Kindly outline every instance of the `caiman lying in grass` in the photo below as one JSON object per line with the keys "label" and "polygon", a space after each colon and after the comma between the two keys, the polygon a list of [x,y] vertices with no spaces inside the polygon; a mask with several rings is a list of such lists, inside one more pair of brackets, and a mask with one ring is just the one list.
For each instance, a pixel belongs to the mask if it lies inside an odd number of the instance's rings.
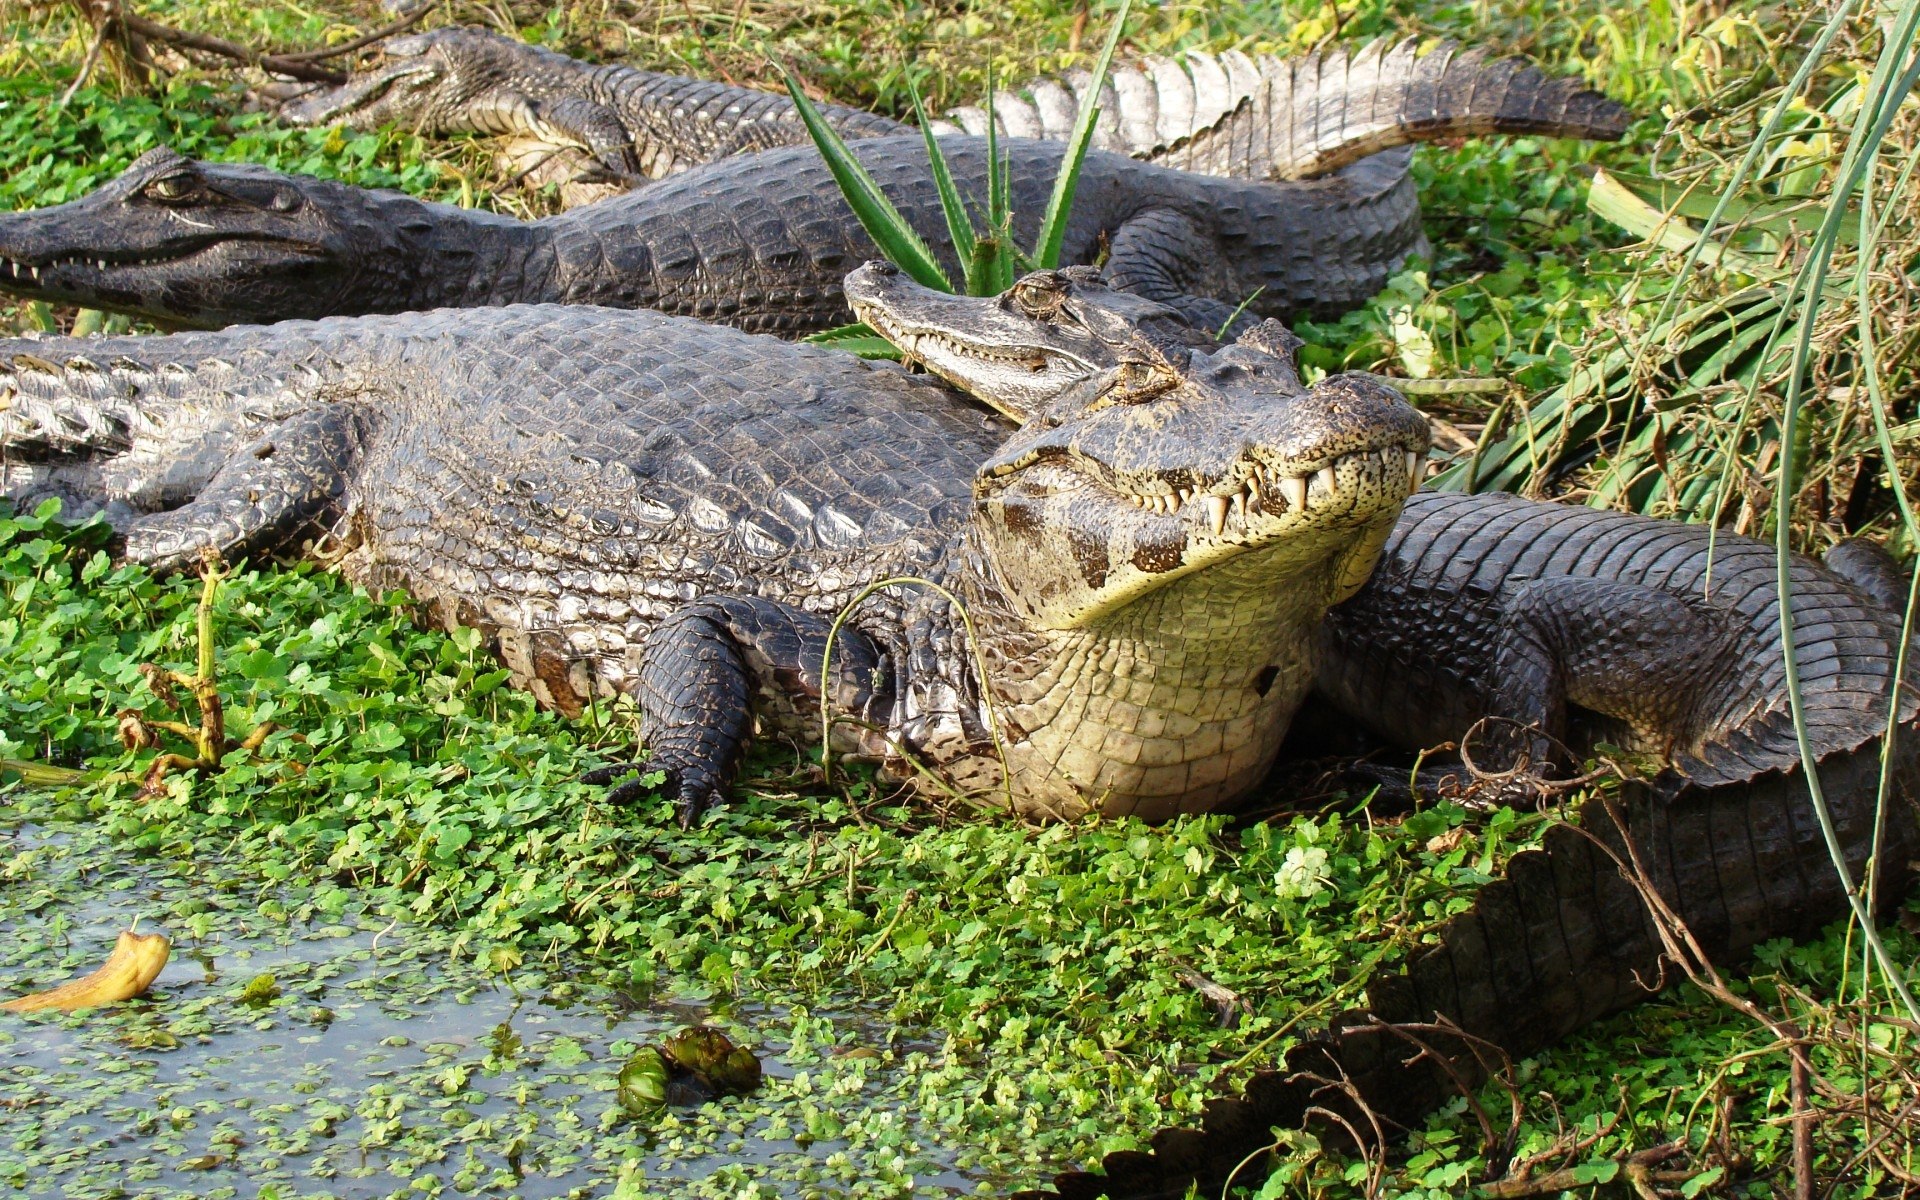
{"label": "caiman lying in grass", "polygon": [[[1068,271],[1030,277],[996,300],[934,296],[875,266],[847,284],[861,314],[916,358],[1024,421],[1016,431],[932,382],[842,356],[649,313],[537,306],[90,342],[39,340],[0,345],[7,495],[67,494],[110,505],[128,557],[169,568],[211,545],[229,554],[296,548],[319,533],[356,579],[408,588],[439,617],[491,629],[519,682],[564,711],[614,689],[637,699],[654,766],[689,817],[721,793],[753,728],[814,740],[824,690],[839,749],[880,759],[920,782],[1037,815],[1204,812],[1252,789],[1310,685],[1373,727],[1415,743],[1460,735],[1482,714],[1535,722],[1583,752],[1597,735],[1657,751],[1671,767],[1625,794],[1626,819],[1653,883],[1713,955],[1734,956],[1764,938],[1805,933],[1845,911],[1792,750],[1771,636],[1780,611],[1771,549],[1725,534],[1711,550],[1704,529],[1512,499],[1405,493],[1426,440],[1423,420],[1378,384],[1336,375],[1308,390],[1293,375],[1290,335],[1270,322],[1220,347],[1162,308]],[[1313,1079],[1344,1073],[1388,1120],[1410,1120],[1447,1096],[1449,1077],[1374,1023],[1447,1019],[1518,1056],[1642,995],[1658,955],[1639,897],[1597,845],[1569,826],[1519,857],[1400,971],[1374,979],[1365,1003],[1210,1111],[1205,1130],[1158,1134],[1153,1151],[1109,1156],[1104,1177],[1063,1176],[1067,1195],[1180,1196],[1195,1179],[1210,1188],[1314,1104],[1360,1118]],[[1787,565],[1809,727],[1839,845],[1857,873],[1874,836],[1878,731],[1890,708],[1899,621],[1876,595],[1836,571],[1796,558]],[[1911,738],[1901,740],[1882,846],[1885,896],[1893,896],[1914,846]],[[942,586],[889,585],[855,608],[821,677],[832,619],[868,586],[907,573]],[[1456,1039],[1423,1033],[1469,1079],[1480,1061]]]}
{"label": "caiman lying in grass", "polygon": [[[195,326],[534,302],[646,307],[786,336],[818,331],[849,319],[839,286],[847,271],[877,253],[815,149],[802,144],[722,160],[639,191],[540,220],[524,221],[246,165],[201,163],[155,149],[93,195],[48,209],[0,215],[0,290]],[[1112,284],[1171,305],[1216,330],[1246,301],[1256,316],[1341,311],[1365,301],[1425,242],[1406,150],[1370,151],[1462,131],[1521,131],[1613,139],[1625,129],[1625,111],[1603,97],[1550,83],[1529,68],[1442,55],[1391,57],[1344,90],[1311,95],[1275,129],[1233,126],[1232,151],[1213,165],[1245,167],[1256,155],[1290,171],[1306,160],[1331,173],[1294,182],[1188,173],[1100,151],[1088,156],[1078,182],[1061,262],[1105,262]],[[943,248],[951,239],[921,136],[897,134],[854,142],[858,155],[924,241]],[[1033,246],[1065,147],[1059,142],[1007,140],[1014,235],[1021,246]],[[941,140],[959,188],[974,203],[986,194],[986,142],[958,135]],[[961,265],[943,249],[945,270],[958,279]]]}
{"label": "caiman lying in grass", "polygon": [[[1550,79],[1523,59],[1499,59],[1444,43],[1421,55],[1417,40],[1336,48],[1296,58],[1195,52],[1115,65],[1099,94],[1093,148],[1183,170],[1246,178],[1303,179],[1329,173],[1363,156],[1411,141],[1501,132],[1617,137],[1624,131],[1624,111],[1572,79]],[[657,179],[738,153],[806,143],[809,137],[790,99],[782,94],[610,64],[584,62],[483,29],[452,26],[389,40],[373,63],[341,85],[311,89],[280,108],[282,118],[299,125],[345,124],[366,131],[391,124],[427,135],[471,132],[524,138],[553,151],[575,150],[591,164],[591,174],[620,186]],[[1066,141],[1092,74],[1083,69],[1056,80],[1042,78],[993,99],[995,126],[1005,136]],[[908,126],[877,114],[837,105],[820,105],[823,118],[848,139],[907,133]],[[986,108],[963,106],[931,126],[940,134],[987,132]]]}

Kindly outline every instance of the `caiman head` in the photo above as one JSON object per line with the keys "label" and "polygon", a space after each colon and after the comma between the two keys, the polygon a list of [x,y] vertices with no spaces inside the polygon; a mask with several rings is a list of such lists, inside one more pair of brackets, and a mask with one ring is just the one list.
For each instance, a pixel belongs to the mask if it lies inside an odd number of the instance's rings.
{"label": "caiman head", "polygon": [[404,214],[385,211],[402,198],[250,165],[198,162],[161,147],[144,154],[116,179],[81,199],[47,208],[0,214],[0,290],[31,298],[137,314],[175,324],[213,327],[238,322],[324,316],[339,309],[342,292],[368,285],[404,238]]}
{"label": "caiman head", "polygon": [[383,42],[379,59],[368,69],[356,72],[344,84],[316,89],[282,105],[278,114],[290,124],[316,126],[342,122],[363,130],[394,123],[427,135],[467,128],[455,118],[478,96],[513,78],[528,49],[524,44],[484,30],[448,26]]}
{"label": "caiman head", "polygon": [[966,583],[1019,806],[1069,817],[1090,809],[1155,818],[1212,808],[1244,792],[1262,776],[1311,680],[1311,633],[1329,607],[1357,591],[1376,562],[1428,448],[1426,420],[1390,389],[1365,377],[1337,375],[1305,388],[1291,360],[1298,339],[1272,321],[1223,346],[1186,326],[1171,310],[1101,287],[1097,275],[1077,271],[1030,274],[1000,298],[967,298],[934,294],[881,265],[850,276],[845,291],[860,316],[938,373],[1025,420],[975,478]]}

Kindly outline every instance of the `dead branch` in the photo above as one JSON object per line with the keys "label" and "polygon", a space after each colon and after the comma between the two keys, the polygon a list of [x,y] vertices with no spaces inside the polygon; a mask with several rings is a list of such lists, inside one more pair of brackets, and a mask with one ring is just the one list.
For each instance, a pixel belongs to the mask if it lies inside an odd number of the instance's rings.
{"label": "dead branch", "polygon": [[241,44],[210,35],[174,28],[126,11],[123,6],[116,4],[108,18],[110,22],[144,40],[212,54],[269,72],[304,81],[337,84],[346,82],[348,74],[299,59],[261,53]]}
{"label": "dead branch", "polygon": [[[216,36],[173,27],[128,11],[121,0],[75,0],[76,7],[96,26],[96,47],[116,38],[131,50],[151,42],[216,56],[298,81],[331,84],[345,83],[349,74],[320,64],[379,43],[418,24],[432,8],[426,4],[388,24],[336,46],[281,52],[263,51]],[[97,57],[97,50],[89,53],[90,62]]]}
{"label": "dead branch", "polygon": [[[1684,1182],[1696,1173],[1691,1171],[1655,1172],[1654,1167],[1686,1152],[1685,1143],[1671,1142],[1614,1158],[1622,1174],[1638,1194],[1650,1200],[1660,1200],[1654,1184]],[[1480,1194],[1499,1200],[1545,1195],[1591,1187],[1592,1180],[1577,1173],[1577,1168],[1566,1168],[1535,1178],[1510,1178],[1483,1185]]]}

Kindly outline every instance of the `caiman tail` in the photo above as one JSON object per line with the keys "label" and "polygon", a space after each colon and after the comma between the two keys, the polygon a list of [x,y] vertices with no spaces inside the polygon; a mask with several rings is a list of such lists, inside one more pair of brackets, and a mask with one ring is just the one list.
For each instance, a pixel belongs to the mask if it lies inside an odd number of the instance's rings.
{"label": "caiman tail", "polygon": [[[1573,78],[1552,79],[1520,58],[1498,58],[1446,42],[1423,55],[1411,39],[1295,58],[1190,52],[1179,58],[1152,57],[1113,69],[1100,95],[1094,146],[1182,170],[1232,177],[1293,180],[1322,176],[1379,151],[1415,142],[1493,133],[1550,135],[1615,141],[1626,132],[1629,115],[1623,107]],[[994,96],[996,125],[1007,135],[1066,141],[1092,75],[1085,70]],[[985,108],[970,106],[953,110],[936,131],[985,134]]]}
{"label": "caiman tail", "polygon": [[[1108,1155],[1103,1174],[1065,1174],[1055,1183],[1062,1197],[1181,1197],[1192,1183],[1213,1196],[1243,1161],[1242,1183],[1255,1181],[1273,1130],[1319,1120],[1322,1134],[1344,1135],[1313,1108],[1336,1112],[1367,1139],[1390,1138],[1490,1072],[1636,1002],[1678,976],[1640,893],[1619,866],[1630,860],[1715,966],[1731,966],[1766,939],[1808,937],[1849,911],[1800,767],[1778,642],[1779,603],[1772,546],[1699,527],[1502,496],[1422,493],[1410,499],[1371,581],[1324,625],[1315,685],[1322,697],[1398,743],[1433,745],[1435,732],[1457,739],[1479,714],[1515,716],[1529,694],[1559,696],[1536,711],[1567,713],[1543,722],[1584,752],[1600,740],[1641,750],[1663,740],[1670,765],[1651,780],[1621,785],[1614,799],[1628,836],[1598,799],[1520,854],[1399,971],[1372,979],[1363,1003],[1287,1054],[1283,1069],[1255,1075],[1237,1098],[1212,1101],[1198,1130],[1162,1130],[1145,1151]],[[1920,700],[1902,688],[1887,809],[1878,806],[1883,741],[1901,622],[1869,586],[1886,565],[1852,547],[1822,565],[1797,557],[1789,564],[1804,716],[1825,800],[1856,885],[1878,840],[1879,897],[1898,900],[1920,844],[1913,799],[1920,791]],[[1639,709],[1639,735],[1607,711],[1623,700]],[[1372,1116],[1326,1080],[1349,1080]],[[1447,1059],[1413,1062],[1420,1048],[1412,1035]],[[1444,1020],[1468,1037],[1436,1033]]]}
{"label": "caiman tail", "polygon": [[[1403,971],[1373,983],[1365,1006],[1334,1019],[1325,1035],[1294,1047],[1282,1070],[1258,1073],[1237,1097],[1210,1101],[1198,1129],[1164,1129],[1151,1138],[1151,1150],[1110,1153],[1100,1173],[1068,1173],[1055,1179],[1064,1200],[1180,1198],[1197,1182],[1201,1195],[1218,1195],[1237,1165],[1240,1184],[1257,1184],[1274,1128],[1300,1128],[1314,1106],[1338,1112],[1366,1135],[1375,1127],[1330,1081],[1349,1078],[1390,1137],[1458,1094],[1458,1086],[1430,1060],[1409,1067],[1419,1044],[1384,1030],[1378,1022],[1430,1025],[1440,1013],[1517,1061],[1597,1019],[1631,1006],[1676,974],[1661,972],[1658,940],[1639,896],[1608,855],[1579,829],[1557,825],[1537,848],[1513,856],[1503,876],[1482,888],[1473,908],[1446,922],[1438,939]],[[1844,913],[1844,898],[1798,776],[1775,778],[1692,796],[1678,804],[1644,790],[1623,805],[1642,862],[1658,888],[1715,963],[1726,963],[1773,936],[1806,937]],[[1823,765],[1822,780],[1856,881],[1873,843],[1878,742]],[[1486,1074],[1473,1046],[1427,1030],[1413,1035],[1442,1053],[1464,1080],[1479,1082]],[[1888,828],[1882,860],[1889,874],[1906,863],[1917,843],[1904,815]],[[1625,854],[1608,816],[1593,803],[1580,822]],[[1886,879],[1881,895],[1897,894],[1897,880]],[[1482,1047],[1485,1060],[1498,1065],[1498,1052]]]}

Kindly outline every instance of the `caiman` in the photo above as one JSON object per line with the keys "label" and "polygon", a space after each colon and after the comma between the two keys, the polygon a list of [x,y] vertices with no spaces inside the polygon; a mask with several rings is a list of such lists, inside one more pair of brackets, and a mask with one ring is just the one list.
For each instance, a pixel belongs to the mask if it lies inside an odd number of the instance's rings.
{"label": "caiman", "polygon": [[[637,697],[652,758],[689,815],[719,794],[751,725],[806,741],[827,690],[839,748],[902,766],[908,753],[945,786],[1038,814],[1204,811],[1248,791],[1308,686],[1370,727],[1413,745],[1462,735],[1484,715],[1531,723],[1584,755],[1598,739],[1652,751],[1671,765],[1622,793],[1622,811],[1653,886],[1712,954],[1730,959],[1763,938],[1802,935],[1846,911],[1795,760],[1774,648],[1780,604],[1771,547],[1694,527],[1497,496],[1418,494],[1401,504],[1425,444],[1424,422],[1374,382],[1339,376],[1300,388],[1285,330],[1267,323],[1221,348],[1164,308],[1066,271],[1032,276],[995,300],[935,296],[876,266],[848,281],[860,314],[928,368],[994,402],[1017,429],[900,370],[646,313],[541,306],[106,341],[32,340],[0,345],[0,435],[9,497],[60,494],[108,507],[128,558],[174,567],[204,546],[255,554],[320,538],[356,579],[412,589],[430,612],[492,630],[517,680],[563,711],[615,688]],[[1067,1196],[1205,1195],[1316,1105],[1368,1124],[1321,1081],[1342,1073],[1387,1122],[1414,1120],[1483,1068],[1473,1049],[1433,1029],[1414,1031],[1449,1063],[1418,1063],[1390,1026],[1448,1021],[1517,1057],[1645,994],[1659,951],[1640,898],[1599,846],[1565,826],[1525,853],[1400,969],[1374,978],[1365,1002],[1211,1109],[1201,1131],[1172,1130],[1055,1185]],[[1899,625],[1875,560],[1834,556],[1838,571],[1795,557],[1787,574],[1809,728],[1838,842],[1857,877],[1874,835],[1879,729],[1890,713]],[[1901,738],[1882,843],[1882,896],[1896,896],[1914,847],[1912,738]],[[966,608],[917,585],[887,585],[855,610],[821,683],[830,619],[864,588],[906,572],[939,582]],[[1579,820],[1609,847],[1624,844],[1596,809]],[[1920,714],[1905,693],[1895,715],[1907,730]]]}
{"label": "caiman", "polygon": [[[138,338],[0,342],[7,495],[55,494],[108,506],[129,559],[167,568],[191,564],[204,546],[238,556],[312,540],[319,530],[352,579],[406,589],[445,620],[490,630],[518,681],[567,714],[616,691],[637,699],[651,756],[689,821],[724,789],[756,721],[802,741],[819,730],[820,667],[833,617],[876,581],[907,575],[932,581],[871,597],[838,636],[829,693],[841,750],[1023,813],[1071,818],[1092,810],[1157,819],[1210,809],[1248,790],[1268,768],[1309,679],[1310,636],[1328,607],[1365,577],[1428,441],[1425,421],[1384,385],[1348,375],[1301,387],[1274,322],[1216,348],[1174,324],[1118,370],[1054,397],[1046,417],[1013,433],[970,398],[898,368],[658,313],[573,306],[515,306]],[[1008,300],[1044,304],[1051,293],[1028,285]]]}
{"label": "caiman", "polygon": [[[1473,908],[1443,924],[1402,970],[1373,980],[1364,1002],[1288,1053],[1285,1069],[1256,1074],[1239,1097],[1211,1103],[1200,1130],[1163,1130],[1146,1150],[1108,1155],[1103,1173],[1061,1176],[1061,1196],[1135,1198],[1217,1194],[1236,1167],[1244,1184],[1279,1127],[1300,1127],[1316,1106],[1347,1118],[1349,1129],[1395,1131],[1485,1076],[1490,1051],[1517,1059],[1647,996],[1662,978],[1662,943],[1640,893],[1619,867],[1637,858],[1649,884],[1716,964],[1731,962],[1765,939],[1808,937],[1849,910],[1820,825],[1822,804],[1855,882],[1879,838],[1880,896],[1898,899],[1920,847],[1914,800],[1920,781],[1920,701],[1910,683],[1893,694],[1907,585],[1883,554],[1859,542],[1841,543],[1822,564],[1793,556],[1785,574],[1810,748],[1824,796],[1815,803],[1802,770],[1781,655],[1779,560],[1772,545],[1702,527],[1505,496],[1423,492],[1408,499],[1370,579],[1316,631],[1314,703],[1326,703],[1390,742],[1414,751],[1464,740],[1491,722],[1477,766],[1537,778],[1560,757],[1585,761],[1604,744],[1665,764],[1652,777],[1624,786],[1618,802],[1625,830],[1592,801],[1478,892]],[[1000,303],[937,295],[894,275],[870,274],[849,289],[863,318],[929,368],[1023,420],[1043,411],[1048,390],[1115,369],[1128,355],[1119,330],[1164,319],[1105,293],[1082,271],[1053,277],[1059,316],[1036,325]],[[1883,736],[1897,722],[1889,807],[1878,808]],[[1345,1077],[1382,1124],[1377,1126],[1332,1082]],[[1406,1030],[1449,1060],[1408,1066],[1419,1049]],[[1046,385],[1032,387],[1033,363],[1045,361]],[[1437,1031],[1442,1016],[1466,1037]],[[1458,768],[1422,773],[1433,783]]]}
{"label": "caiman", "polygon": [[[0,290],[201,327],[450,307],[552,302],[651,308],[789,336],[845,323],[840,281],[848,270],[877,253],[811,145],[782,147],[713,163],[642,190],[541,220],[527,222],[250,166],[191,162],[166,150],[152,151],[94,194],[58,207],[0,215]],[[1075,197],[1062,262],[1105,262],[1113,284],[1179,307],[1196,321],[1216,329],[1246,302],[1257,317],[1345,311],[1373,295],[1408,256],[1426,249],[1408,157],[1403,141],[1467,131],[1525,131],[1613,139],[1626,127],[1621,107],[1509,63],[1395,53],[1325,97],[1303,86],[1282,132],[1247,128],[1229,138],[1241,160],[1269,154],[1276,169],[1340,167],[1317,178],[1287,181],[1187,173],[1099,151],[1088,156]],[[944,248],[950,237],[921,136],[896,134],[854,142],[859,156],[923,239]],[[1015,237],[1032,246],[1063,151],[1061,142],[1007,140]],[[984,195],[988,161],[981,138],[943,138],[959,187],[975,202]],[[946,270],[957,278],[960,265],[943,249]]]}
{"label": "caiman", "polygon": [[[1584,136],[1617,137],[1624,131],[1624,111],[1572,79],[1550,79],[1529,63],[1443,43],[1421,54],[1417,40],[1335,48],[1301,57],[1194,52],[1115,65],[1099,94],[1093,147],[1175,168],[1218,175],[1289,180],[1323,175],[1363,156],[1411,141],[1499,132],[1558,134],[1584,128]],[[449,27],[389,40],[373,63],[341,85],[312,89],[278,109],[282,118],[296,125],[344,124],[365,131],[392,124],[428,135],[476,133],[516,137],[553,151],[573,150],[616,188],[663,177],[737,153],[805,143],[809,137],[787,95],[617,65],[594,65],[479,28]],[[1066,141],[1092,79],[1084,68],[1057,80],[1042,78],[992,98],[994,125],[1005,136]],[[822,116],[847,139],[906,133],[901,122],[854,108],[823,103]],[[987,132],[985,103],[956,109],[931,125],[938,134]]]}

